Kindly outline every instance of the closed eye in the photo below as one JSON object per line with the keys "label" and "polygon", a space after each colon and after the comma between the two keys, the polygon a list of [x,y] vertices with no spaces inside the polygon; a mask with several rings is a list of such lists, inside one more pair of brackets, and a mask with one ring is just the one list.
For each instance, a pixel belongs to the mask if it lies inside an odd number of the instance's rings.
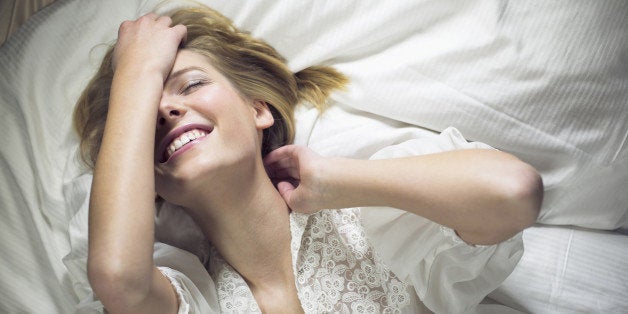
{"label": "closed eye", "polygon": [[206,82],[202,80],[191,80],[193,81],[188,81],[184,86],[180,92],[180,94],[188,94],[192,92],[202,86],[206,84]]}

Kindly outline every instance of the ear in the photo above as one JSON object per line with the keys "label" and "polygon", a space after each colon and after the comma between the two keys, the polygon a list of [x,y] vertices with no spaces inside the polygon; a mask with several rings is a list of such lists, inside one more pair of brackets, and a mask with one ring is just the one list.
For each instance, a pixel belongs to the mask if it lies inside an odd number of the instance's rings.
{"label": "ear", "polygon": [[254,115],[255,122],[258,129],[262,130],[268,128],[274,124],[274,118],[267,103],[263,101],[259,100],[255,100],[253,103]]}

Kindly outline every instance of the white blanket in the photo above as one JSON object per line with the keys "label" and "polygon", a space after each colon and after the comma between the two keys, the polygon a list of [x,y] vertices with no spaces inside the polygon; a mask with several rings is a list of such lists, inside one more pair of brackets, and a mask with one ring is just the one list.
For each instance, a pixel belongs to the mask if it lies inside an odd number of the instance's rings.
{"label": "white blanket", "polygon": [[[345,1],[201,0],[232,18],[237,25],[270,42],[287,58],[293,70],[320,63],[333,65],[350,76],[352,81],[349,91],[333,95],[337,107],[320,119],[308,109],[299,110],[300,139],[325,154],[361,157],[369,152],[354,149],[354,141],[366,141],[374,151],[385,143],[376,142],[378,127],[393,128],[402,138],[408,125],[436,132],[455,125],[466,137],[512,153],[536,167],[542,173],[547,191],[539,223],[576,226],[557,229],[540,226],[526,232],[526,253],[516,272],[492,297],[516,309],[539,312],[568,311],[620,311],[628,309],[628,243],[624,234],[600,233],[580,228],[612,230],[628,226],[628,148],[628,18],[628,6],[625,1],[404,1]],[[107,44],[115,39],[119,24],[151,10],[158,1],[125,0],[97,1],[61,0],[37,14],[0,48],[0,213],[0,274],[0,312],[71,312],[77,299],[70,274],[61,260],[70,250],[68,222],[85,201],[90,179],[76,160],[76,137],[71,130],[71,112],[77,97],[95,71]],[[579,247],[574,240],[564,241],[564,234],[578,235]],[[541,274],[555,279],[548,285]],[[540,257],[554,256],[542,264]],[[589,273],[569,272],[586,268]]]}

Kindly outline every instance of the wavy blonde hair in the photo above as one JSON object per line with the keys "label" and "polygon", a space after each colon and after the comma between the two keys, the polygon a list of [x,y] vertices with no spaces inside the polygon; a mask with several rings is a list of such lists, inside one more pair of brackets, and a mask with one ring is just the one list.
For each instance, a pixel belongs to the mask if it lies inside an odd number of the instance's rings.
{"label": "wavy blonde hair", "polygon": [[[172,18],[172,25],[181,24],[187,26],[187,40],[180,48],[200,53],[229,80],[242,95],[250,99],[261,100],[268,104],[275,120],[274,125],[264,131],[262,147],[262,156],[274,149],[292,142],[294,138],[294,108],[301,101],[308,101],[321,111],[325,108],[330,91],[343,88],[349,82],[345,76],[331,67],[323,66],[313,66],[294,73],[287,67],[285,59],[270,45],[235,27],[231,21],[218,12],[203,5],[194,7],[177,9],[166,14]],[[79,150],[81,158],[90,168],[94,167],[101,143],[107,115],[110,89],[113,76],[112,58],[114,45],[105,54],[99,69],[80,96],[74,111],[74,127],[80,138]]]}

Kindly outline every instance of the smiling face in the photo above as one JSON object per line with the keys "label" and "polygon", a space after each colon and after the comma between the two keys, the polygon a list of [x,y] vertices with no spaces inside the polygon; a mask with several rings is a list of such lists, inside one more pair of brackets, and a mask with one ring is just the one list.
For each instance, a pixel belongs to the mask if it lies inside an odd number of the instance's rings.
{"label": "smiling face", "polygon": [[211,188],[212,184],[222,182],[261,161],[261,142],[262,130],[273,125],[273,118],[265,102],[247,99],[240,94],[225,77],[212,66],[205,57],[192,51],[181,50],[177,56],[172,70],[164,86],[157,119],[155,162],[156,186],[157,193],[169,202],[185,206],[190,193],[203,189]]}

